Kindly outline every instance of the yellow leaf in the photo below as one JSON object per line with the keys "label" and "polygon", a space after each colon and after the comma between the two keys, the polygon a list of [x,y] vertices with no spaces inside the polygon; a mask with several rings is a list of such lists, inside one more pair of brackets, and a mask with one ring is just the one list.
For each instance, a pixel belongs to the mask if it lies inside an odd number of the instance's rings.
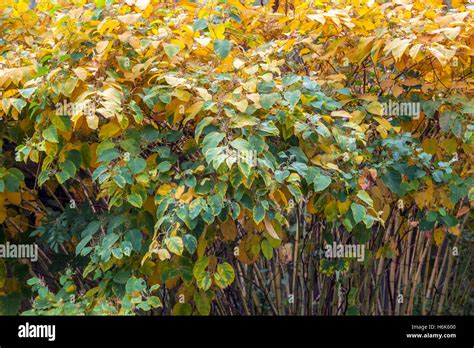
{"label": "yellow leaf", "polygon": [[150,0],[136,0],[135,2],[135,6],[142,11],[144,11],[147,7],[150,2]]}
{"label": "yellow leaf", "polygon": [[141,14],[139,13],[137,14],[128,14],[120,16],[117,16],[118,19],[124,23],[130,25],[135,24],[141,16]]}
{"label": "yellow leaf", "polygon": [[208,90],[204,88],[197,87],[195,88],[200,96],[204,101],[208,101],[212,100],[212,96],[208,91]]}
{"label": "yellow leaf", "polygon": [[185,190],[185,186],[179,186],[176,191],[175,195],[175,199],[180,199],[181,195],[183,194]]}
{"label": "yellow leaf", "polygon": [[424,139],[422,143],[422,145],[424,152],[429,153],[427,154],[435,155],[437,151],[438,145],[438,141],[435,139]]}
{"label": "yellow leaf", "polygon": [[117,135],[121,132],[121,129],[119,125],[114,122],[109,122],[101,127],[99,134],[99,138],[102,139],[112,138]]}
{"label": "yellow leaf", "polygon": [[198,37],[200,38],[195,38],[195,39],[201,46],[205,47],[211,43],[212,39],[208,37]]}
{"label": "yellow leaf", "polygon": [[347,198],[345,202],[337,201],[337,206],[338,210],[341,215],[345,214],[349,209],[351,204],[351,201],[348,199]]}
{"label": "yellow leaf", "polygon": [[179,85],[182,84],[183,84],[187,81],[183,78],[181,78],[170,75],[165,75],[165,79],[168,84],[174,87]]}
{"label": "yellow leaf", "polygon": [[387,44],[384,50],[387,54],[391,52],[395,60],[396,61],[397,61],[401,58],[408,47],[412,40],[410,39],[401,39],[397,38],[388,44]]}
{"label": "yellow leaf", "polygon": [[76,75],[80,80],[85,81],[87,78],[88,74],[87,70],[81,67],[76,67],[78,68],[74,68],[73,70]]}
{"label": "yellow leaf", "polygon": [[351,121],[357,124],[360,124],[364,119],[366,115],[366,113],[359,110],[355,110],[354,112],[353,110],[351,117]]}
{"label": "yellow leaf", "polygon": [[74,77],[71,77],[67,79],[63,86],[63,93],[67,96],[71,96],[71,95],[76,87],[78,80],[78,79]]}
{"label": "yellow leaf", "polygon": [[434,235],[433,235],[435,243],[438,247],[442,244],[443,241],[445,236],[445,232],[443,228],[438,228],[434,231]]}
{"label": "yellow leaf", "polygon": [[190,100],[191,96],[191,93],[182,89],[177,89],[171,94],[174,96],[178,98],[179,100],[184,101],[186,102]]}
{"label": "yellow leaf", "polygon": [[241,60],[237,58],[235,60],[234,58],[233,65],[235,69],[239,69],[246,63]]}
{"label": "yellow leaf", "polygon": [[166,238],[164,241],[165,246],[169,249],[168,250],[177,255],[181,255],[184,249],[184,244],[180,236],[174,236],[172,237]]}
{"label": "yellow leaf", "polygon": [[162,248],[158,250],[157,253],[160,260],[163,261],[171,258],[171,256],[167,249]]}
{"label": "yellow leaf", "polygon": [[331,112],[331,116],[334,117],[341,117],[350,119],[353,116],[350,113],[344,110],[338,110],[340,111],[335,111]]}
{"label": "yellow leaf", "polygon": [[421,44],[416,44],[411,47],[409,51],[409,54],[412,59],[416,59],[417,56],[420,51],[420,50],[423,45]]}
{"label": "yellow leaf", "polygon": [[7,212],[5,206],[1,205],[0,205],[0,224],[4,223],[6,220],[7,216]]}
{"label": "yellow leaf", "polygon": [[235,223],[232,219],[228,218],[223,224],[222,222],[222,232],[224,239],[224,240],[231,241],[235,240],[237,236],[237,228]]}
{"label": "yellow leaf", "polygon": [[192,119],[198,114],[202,107],[204,103],[203,101],[198,101],[190,106],[187,110],[186,108],[186,113],[189,115],[184,119],[183,124],[183,125],[187,123],[188,121]]}
{"label": "yellow leaf", "polygon": [[383,115],[383,105],[378,102],[374,101],[369,104],[366,109],[371,113],[379,116]]}
{"label": "yellow leaf", "polygon": [[225,23],[221,23],[223,24],[220,24],[215,27],[214,28],[214,32],[215,38],[217,38],[219,40],[223,40],[225,39],[225,35],[224,35],[226,27],[225,28]]}
{"label": "yellow leaf", "polygon": [[281,240],[281,239],[276,232],[270,220],[266,217],[264,219],[264,223],[267,231],[272,238],[279,240]]}
{"label": "yellow leaf", "polygon": [[96,46],[96,50],[98,54],[102,54],[108,46],[109,45],[109,41],[105,40],[103,41],[98,42]]}
{"label": "yellow leaf", "polygon": [[447,62],[453,58],[455,54],[456,50],[455,49],[451,50],[445,48],[444,46],[439,45],[437,46],[428,48],[429,50],[432,54],[443,66],[447,64]]}
{"label": "yellow leaf", "polygon": [[243,99],[237,102],[233,101],[230,102],[241,112],[245,112],[246,111],[248,106],[248,102],[247,99]]}
{"label": "yellow leaf", "polygon": [[450,227],[449,227],[448,231],[452,234],[458,236],[460,235],[460,230],[459,225],[454,226]]}
{"label": "yellow leaf", "polygon": [[159,187],[156,193],[160,195],[165,195],[172,190],[172,186],[169,184],[163,184],[163,185]]}
{"label": "yellow leaf", "polygon": [[94,130],[98,128],[98,124],[99,120],[98,118],[95,114],[93,115],[88,115],[86,116],[86,120],[87,124],[90,129]]}
{"label": "yellow leaf", "polygon": [[389,130],[393,127],[392,126],[389,121],[381,117],[374,117],[374,118],[384,129],[388,131]]}
{"label": "yellow leaf", "polygon": [[115,28],[121,24],[116,20],[114,19],[106,18],[108,19],[104,19],[97,27],[97,30],[102,36],[104,32],[108,30],[112,31]]}
{"label": "yellow leaf", "polygon": [[21,201],[21,193],[19,192],[7,192],[5,198],[7,199],[8,203],[16,205],[20,205]]}

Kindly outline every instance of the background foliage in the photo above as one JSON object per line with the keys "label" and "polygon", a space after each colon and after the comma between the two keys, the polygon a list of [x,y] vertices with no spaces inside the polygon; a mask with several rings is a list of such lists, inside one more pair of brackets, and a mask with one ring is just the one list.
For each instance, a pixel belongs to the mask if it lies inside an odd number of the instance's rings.
{"label": "background foliage", "polygon": [[[472,93],[473,13],[458,2],[449,12],[438,2],[293,1],[264,3],[239,0],[165,3],[145,0],[39,1],[32,10],[27,1],[4,0],[0,6],[1,35],[0,42],[0,240],[18,243],[38,243],[41,256],[36,264],[23,260],[0,259],[0,313],[5,314],[175,314],[182,315],[299,314],[350,315],[369,314],[469,314],[472,308],[473,110]],[[320,255],[325,243],[366,244],[365,260],[327,259]],[[419,117],[384,115],[382,102],[418,102],[422,109]],[[253,151],[255,158],[250,164],[235,157],[235,152]]]}

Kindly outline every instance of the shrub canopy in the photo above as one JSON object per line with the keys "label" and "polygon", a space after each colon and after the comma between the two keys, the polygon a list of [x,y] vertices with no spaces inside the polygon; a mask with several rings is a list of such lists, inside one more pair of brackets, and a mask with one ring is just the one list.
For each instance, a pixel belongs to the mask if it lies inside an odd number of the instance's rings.
{"label": "shrub canopy", "polygon": [[[472,224],[467,223],[474,195],[472,171],[473,137],[472,66],[473,28],[472,13],[461,6],[449,12],[433,1],[394,1],[369,5],[362,1],[308,1],[276,2],[266,5],[236,0],[164,4],[154,0],[39,1],[33,10],[27,1],[4,0],[0,6],[1,35],[0,44],[0,235],[4,241],[39,244],[41,253],[37,263],[0,260],[0,310],[4,313],[128,314],[153,310],[176,314],[208,314],[226,310],[222,295],[240,291],[250,296],[252,290],[240,289],[252,279],[264,289],[267,278],[284,267],[288,276],[281,289],[271,286],[262,313],[298,313],[277,292],[306,294],[304,284],[355,272],[391,277],[377,268],[386,259],[403,263],[411,238],[417,238],[416,251],[434,248],[432,254],[471,239]],[[364,266],[317,259],[322,245],[336,240],[364,244],[370,247]],[[375,301],[365,303],[359,290],[351,303],[353,313],[381,313]],[[421,281],[416,268],[396,288]],[[374,286],[361,279],[358,289]],[[25,303],[34,290],[34,305]],[[408,313],[416,312],[412,304],[403,309]],[[419,303],[415,284],[414,303]],[[253,312],[243,305],[243,313]]]}

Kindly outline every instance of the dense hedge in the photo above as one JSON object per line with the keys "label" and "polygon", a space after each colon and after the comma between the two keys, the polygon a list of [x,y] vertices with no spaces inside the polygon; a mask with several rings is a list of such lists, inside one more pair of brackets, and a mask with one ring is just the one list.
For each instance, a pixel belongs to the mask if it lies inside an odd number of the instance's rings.
{"label": "dense hedge", "polygon": [[[30,10],[27,1],[4,0],[0,6],[1,35],[0,44],[0,242],[35,243],[40,247],[38,262],[0,258],[0,311],[4,314],[246,314],[464,314],[472,311],[472,284],[473,122],[472,81],[473,13],[460,5],[449,12],[434,2],[295,1],[263,4],[235,0],[163,4],[150,0],[40,1]],[[332,243],[365,246],[363,259],[329,258],[324,251]]]}

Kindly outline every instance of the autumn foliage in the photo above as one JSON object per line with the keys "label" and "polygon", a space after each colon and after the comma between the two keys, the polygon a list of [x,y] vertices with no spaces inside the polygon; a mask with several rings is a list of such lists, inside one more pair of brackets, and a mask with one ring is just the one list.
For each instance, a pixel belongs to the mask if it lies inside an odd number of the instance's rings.
{"label": "autumn foliage", "polygon": [[[39,261],[0,259],[0,312],[4,314],[138,314],[219,315],[267,314],[284,315],[464,314],[472,312],[472,237],[474,106],[472,99],[473,13],[458,2],[449,12],[439,1],[273,1],[269,4],[240,0],[163,2],[150,0],[38,1],[32,9],[26,0],[3,0],[0,6],[0,243],[38,244]],[[364,260],[325,257],[323,248],[334,243],[365,246]]]}

